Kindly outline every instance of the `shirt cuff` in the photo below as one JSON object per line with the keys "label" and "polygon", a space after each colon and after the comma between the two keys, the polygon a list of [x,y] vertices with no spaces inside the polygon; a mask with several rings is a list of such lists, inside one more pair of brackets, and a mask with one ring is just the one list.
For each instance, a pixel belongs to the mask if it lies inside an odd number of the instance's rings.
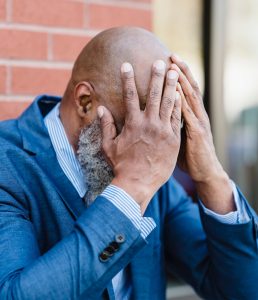
{"label": "shirt cuff", "polygon": [[237,210],[224,215],[221,215],[214,212],[205,207],[203,203],[200,200],[200,203],[203,208],[204,212],[208,215],[213,217],[219,221],[226,224],[241,224],[246,223],[250,221],[250,218],[247,212],[244,201],[241,199],[237,190],[235,183],[232,180],[231,182],[233,190],[233,195],[235,203]]}
{"label": "shirt cuff", "polygon": [[113,204],[124,214],[129,218],[136,228],[140,231],[141,235],[144,239],[149,235],[156,226],[155,222],[152,218],[148,217],[142,217],[140,207],[136,201],[122,189],[114,185],[110,185],[100,194],[107,199]]}

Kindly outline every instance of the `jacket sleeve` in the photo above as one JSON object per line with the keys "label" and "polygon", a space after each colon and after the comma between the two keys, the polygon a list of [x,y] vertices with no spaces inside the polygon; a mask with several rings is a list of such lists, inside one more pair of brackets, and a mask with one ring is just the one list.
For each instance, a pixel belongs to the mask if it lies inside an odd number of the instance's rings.
{"label": "jacket sleeve", "polygon": [[[100,299],[103,291],[114,276],[129,263],[132,258],[146,243],[138,231],[127,217],[109,201],[100,195],[95,201],[80,217],[75,224],[72,233],[59,242],[51,249],[43,255],[40,254],[36,236],[28,213],[20,204],[15,197],[18,196],[1,189],[0,194],[0,300],[51,299],[76,299],[82,295],[87,299]],[[105,262],[100,262],[99,255],[114,239],[117,234],[122,234],[125,238],[118,251]]]}
{"label": "jacket sleeve", "polygon": [[205,213],[202,206],[194,204],[179,184],[174,180],[170,180],[166,187],[166,195],[168,203],[165,225],[165,247],[168,271],[182,278],[194,288],[199,295],[205,299],[213,300],[223,300],[227,299],[242,300],[258,299],[258,290],[257,286],[258,278],[258,229],[258,220],[255,213],[248,204],[246,200],[238,189],[240,198],[245,204],[250,217],[250,221],[242,224],[227,224],[219,221]]}

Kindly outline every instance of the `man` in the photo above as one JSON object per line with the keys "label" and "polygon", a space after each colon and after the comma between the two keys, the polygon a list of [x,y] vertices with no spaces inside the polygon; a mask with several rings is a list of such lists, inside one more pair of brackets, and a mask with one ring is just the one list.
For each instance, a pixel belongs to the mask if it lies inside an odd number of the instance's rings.
{"label": "man", "polygon": [[[216,157],[208,118],[205,112],[198,87],[186,65],[178,57],[170,55],[151,33],[135,28],[117,28],[100,33],[82,51],[75,63],[70,81],[62,99],[49,96],[39,96],[19,119],[2,122],[0,126],[1,159],[0,186],[0,299],[88,299],[165,299],[165,272],[176,274],[194,287],[197,292],[206,299],[258,299],[257,281],[258,277],[257,228],[258,220],[242,194],[229,179]],[[195,181],[200,199],[199,207],[191,202],[182,188],[171,176],[177,162],[180,145],[181,127],[181,110],[184,118],[185,139],[182,143],[180,157],[182,165]],[[121,64],[121,79],[119,72]]]}

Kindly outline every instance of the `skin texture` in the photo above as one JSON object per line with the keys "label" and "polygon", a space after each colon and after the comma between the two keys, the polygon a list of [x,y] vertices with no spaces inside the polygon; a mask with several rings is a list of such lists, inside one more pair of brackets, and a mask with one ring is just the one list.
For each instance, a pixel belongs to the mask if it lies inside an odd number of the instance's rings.
{"label": "skin texture", "polygon": [[[82,51],[75,63],[72,74],[61,104],[60,115],[69,140],[76,152],[80,135],[82,129],[91,125],[99,115],[103,141],[102,146],[107,160],[113,169],[114,175],[112,183],[122,188],[138,202],[144,212],[150,200],[159,187],[167,181],[174,169],[178,156],[181,141],[180,126],[182,112],[185,120],[186,140],[184,141],[182,158],[184,166],[195,181],[200,195],[204,205],[218,213],[225,214],[235,209],[230,181],[220,164],[216,156],[207,115],[203,107],[202,100],[198,87],[185,63],[176,57],[171,58],[169,52],[151,33],[139,28],[118,28],[104,31],[92,40]],[[181,108],[181,99],[183,104]]]}

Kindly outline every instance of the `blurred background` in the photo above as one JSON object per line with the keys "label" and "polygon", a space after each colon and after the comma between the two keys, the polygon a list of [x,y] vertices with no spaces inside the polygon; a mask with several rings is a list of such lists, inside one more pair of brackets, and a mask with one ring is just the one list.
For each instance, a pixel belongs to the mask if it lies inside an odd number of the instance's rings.
{"label": "blurred background", "polygon": [[[131,25],[143,27],[154,32],[171,50],[177,53],[188,62],[199,82],[204,95],[205,105],[211,119],[217,153],[225,168],[240,187],[254,207],[258,211],[258,91],[258,0],[83,0],[0,0],[0,120],[17,117],[30,103],[36,95],[43,93],[62,95],[71,71],[74,60],[84,45],[100,31],[106,28],[122,25]],[[168,288],[168,299],[198,299],[190,288],[172,278]],[[190,193],[194,193],[194,188],[184,173],[176,172],[178,176]]]}

